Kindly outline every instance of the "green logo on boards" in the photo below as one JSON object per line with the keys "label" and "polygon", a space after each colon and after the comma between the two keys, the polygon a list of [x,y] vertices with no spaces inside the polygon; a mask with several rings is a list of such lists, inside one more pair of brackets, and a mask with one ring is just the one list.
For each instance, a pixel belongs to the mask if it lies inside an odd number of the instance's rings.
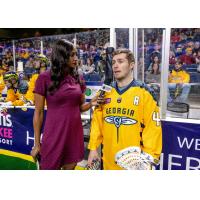
{"label": "green logo on boards", "polygon": [[92,94],[92,90],[89,88],[87,88],[85,94],[86,96],[90,96]]}

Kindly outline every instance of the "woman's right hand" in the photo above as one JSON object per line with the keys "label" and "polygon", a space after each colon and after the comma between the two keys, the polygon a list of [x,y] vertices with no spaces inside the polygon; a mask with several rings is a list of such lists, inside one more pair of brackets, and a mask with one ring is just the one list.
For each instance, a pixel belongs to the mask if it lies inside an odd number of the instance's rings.
{"label": "woman's right hand", "polygon": [[33,146],[32,151],[31,149],[31,153],[30,153],[34,160],[36,160],[36,156],[40,153],[40,145],[36,145],[38,146]]}
{"label": "woman's right hand", "polygon": [[90,150],[90,152],[88,158],[88,165],[90,166],[92,164],[93,160],[97,160],[96,159],[100,160],[100,158],[98,154],[97,150]]}

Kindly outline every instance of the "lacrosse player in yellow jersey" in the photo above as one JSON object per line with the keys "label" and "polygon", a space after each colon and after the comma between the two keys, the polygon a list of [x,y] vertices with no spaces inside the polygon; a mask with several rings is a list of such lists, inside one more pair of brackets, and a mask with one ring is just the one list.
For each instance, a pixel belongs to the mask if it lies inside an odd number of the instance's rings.
{"label": "lacrosse player in yellow jersey", "polygon": [[19,81],[19,78],[15,71],[9,71],[5,73],[3,77],[4,82],[7,88],[7,96],[4,103],[1,104],[1,107],[8,106],[22,106],[27,104],[28,102],[26,99],[26,93],[28,89],[28,83],[24,80]]}
{"label": "lacrosse player in yellow jersey", "polygon": [[29,84],[29,88],[26,95],[27,99],[33,104],[34,104],[34,95],[33,91],[35,87],[36,80],[38,79],[39,74],[45,71],[46,71],[48,63],[48,60],[46,56],[42,54],[38,54],[40,55],[36,55],[35,58],[34,64],[35,72],[30,79]]}
{"label": "lacrosse player in yellow jersey", "polygon": [[90,139],[88,147],[90,151],[88,159],[88,165],[90,165],[94,159],[100,159],[97,150],[101,143],[103,146],[102,153],[103,169],[108,170],[118,170],[123,169],[115,163],[115,157],[118,152],[129,147],[140,147],[143,152],[144,152],[155,160],[158,160],[162,149],[162,137],[161,124],[159,116],[159,109],[156,101],[153,95],[153,91],[144,84],[144,83],[134,80],[133,75],[134,61],[134,57],[131,51],[126,49],[119,49],[113,52],[112,66],[114,77],[116,81],[112,84],[112,88],[110,92],[106,92],[104,96],[104,103],[95,108],[93,115],[90,134]]}

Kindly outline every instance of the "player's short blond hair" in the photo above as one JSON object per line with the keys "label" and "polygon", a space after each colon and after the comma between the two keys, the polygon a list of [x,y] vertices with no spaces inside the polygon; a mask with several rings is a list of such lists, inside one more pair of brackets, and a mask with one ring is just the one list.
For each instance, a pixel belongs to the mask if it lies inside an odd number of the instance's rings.
{"label": "player's short blond hair", "polygon": [[135,59],[133,53],[128,49],[118,49],[113,52],[113,56],[123,53],[125,53],[129,63],[133,63],[131,62],[135,63]]}

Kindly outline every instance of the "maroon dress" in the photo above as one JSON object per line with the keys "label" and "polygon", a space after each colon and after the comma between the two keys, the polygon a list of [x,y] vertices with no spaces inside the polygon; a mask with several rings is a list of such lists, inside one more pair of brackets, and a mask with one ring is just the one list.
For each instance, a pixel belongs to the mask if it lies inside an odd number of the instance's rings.
{"label": "maroon dress", "polygon": [[81,97],[85,90],[85,85],[81,86],[77,83],[73,77],[68,75],[61,83],[57,91],[52,95],[47,94],[47,90],[51,82],[50,75],[50,71],[43,72],[45,73],[40,74],[36,82],[35,88],[34,92],[43,96],[45,96],[47,104],[47,111],[42,140],[41,151],[41,156],[40,169],[60,169],[64,165],[69,163],[78,162],[82,160],[84,156],[84,146],[83,131],[81,119],[80,107],[81,101]]}

